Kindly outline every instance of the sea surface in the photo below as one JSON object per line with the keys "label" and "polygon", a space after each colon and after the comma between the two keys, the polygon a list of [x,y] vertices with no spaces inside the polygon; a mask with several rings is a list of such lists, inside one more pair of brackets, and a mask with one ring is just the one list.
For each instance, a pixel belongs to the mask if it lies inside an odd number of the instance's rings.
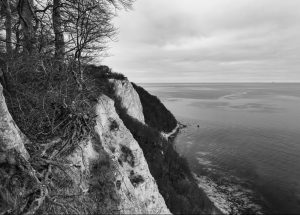
{"label": "sea surface", "polygon": [[166,106],[176,117],[179,121],[187,126],[177,136],[174,143],[178,152],[187,159],[198,181],[200,186],[214,203],[218,207],[225,213],[247,214],[251,213],[262,214],[274,213],[289,214],[293,213],[300,214],[300,84],[267,83],[251,84],[253,83],[233,84],[140,84],[149,92],[159,97]]}

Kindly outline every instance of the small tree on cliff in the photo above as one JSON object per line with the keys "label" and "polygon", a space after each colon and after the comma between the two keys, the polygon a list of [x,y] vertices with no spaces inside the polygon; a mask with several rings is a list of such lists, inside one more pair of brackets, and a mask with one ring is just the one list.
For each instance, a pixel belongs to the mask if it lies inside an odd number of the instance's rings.
{"label": "small tree on cliff", "polygon": [[[114,38],[116,30],[111,22],[113,17],[116,16],[115,8],[121,9],[121,7],[129,8],[133,2],[132,0],[109,0],[105,1],[101,0],[64,0],[63,6],[64,14],[62,23],[64,24],[65,36],[68,38],[66,42],[61,41],[57,41],[58,44],[65,44],[65,48],[59,47],[62,49],[66,49],[66,53],[70,54],[71,53],[77,63],[79,74],[78,74],[80,82],[83,83],[83,78],[82,61],[89,60],[95,56],[103,53],[106,47],[106,43]],[[64,38],[61,35],[57,38]],[[62,0],[54,0],[58,2]]]}

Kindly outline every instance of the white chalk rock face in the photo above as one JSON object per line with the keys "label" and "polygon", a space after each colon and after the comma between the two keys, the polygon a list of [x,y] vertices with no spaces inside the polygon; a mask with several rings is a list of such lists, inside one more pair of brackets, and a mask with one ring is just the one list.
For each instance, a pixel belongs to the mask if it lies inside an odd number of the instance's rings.
{"label": "white chalk rock face", "polygon": [[12,118],[12,117],[8,110],[3,93],[3,88],[1,84],[0,85],[0,152],[6,152],[6,151],[14,149],[21,154],[24,158],[28,160],[29,159],[29,155],[27,151],[24,146],[24,144],[28,143],[28,139],[25,136],[20,130]]}
{"label": "white chalk rock face", "polygon": [[142,105],[138,94],[135,90],[132,85],[127,79],[123,80],[119,80],[111,79],[108,81],[113,84],[115,96],[119,99],[123,108],[126,109],[127,113],[132,117],[138,120],[143,123],[145,122],[144,118]]}
{"label": "white chalk rock face", "polygon": [[[98,99],[98,104],[96,107],[96,112],[97,116],[95,129],[100,138],[101,144],[107,157],[102,162],[102,166],[107,166],[106,172],[101,170],[102,178],[106,180],[107,186],[111,186],[111,191],[104,201],[107,205],[107,208],[113,209],[115,213],[126,214],[170,214],[163,198],[159,192],[157,185],[149,170],[148,165],[145,159],[142,151],[137,142],[133,137],[129,130],[125,126],[115,110],[113,100],[104,95]],[[122,97],[126,97],[124,94]],[[141,120],[143,118],[139,116]]]}
{"label": "white chalk rock face", "polygon": [[88,192],[90,188],[90,184],[89,182],[91,174],[90,172],[93,163],[98,161],[100,159],[100,155],[99,152],[95,151],[95,149],[93,141],[90,138],[86,140],[81,142],[77,148],[69,155],[65,158],[73,165],[68,169],[68,173],[71,177],[73,181],[73,182],[80,191],[81,192],[86,193]]}

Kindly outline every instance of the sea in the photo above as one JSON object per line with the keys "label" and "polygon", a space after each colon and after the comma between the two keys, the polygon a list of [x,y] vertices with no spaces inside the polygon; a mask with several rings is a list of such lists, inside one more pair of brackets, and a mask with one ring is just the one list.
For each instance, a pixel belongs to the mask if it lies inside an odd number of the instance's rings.
{"label": "sea", "polygon": [[230,83],[154,84],[139,84],[152,94],[157,96],[182,124],[187,125],[179,133],[174,141],[174,145],[179,153],[188,160],[191,169],[199,185],[218,208],[225,214],[300,214],[300,83]]}

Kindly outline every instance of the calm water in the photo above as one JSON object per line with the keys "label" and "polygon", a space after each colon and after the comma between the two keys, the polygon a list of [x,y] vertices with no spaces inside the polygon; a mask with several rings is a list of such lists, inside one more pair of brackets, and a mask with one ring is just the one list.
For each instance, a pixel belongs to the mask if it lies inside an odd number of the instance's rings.
{"label": "calm water", "polygon": [[300,84],[142,84],[146,89],[159,97],[171,112],[184,124],[189,125],[176,137],[175,144],[178,152],[187,158],[199,181],[199,185],[206,191],[208,195],[223,212],[250,213],[300,213]]}

